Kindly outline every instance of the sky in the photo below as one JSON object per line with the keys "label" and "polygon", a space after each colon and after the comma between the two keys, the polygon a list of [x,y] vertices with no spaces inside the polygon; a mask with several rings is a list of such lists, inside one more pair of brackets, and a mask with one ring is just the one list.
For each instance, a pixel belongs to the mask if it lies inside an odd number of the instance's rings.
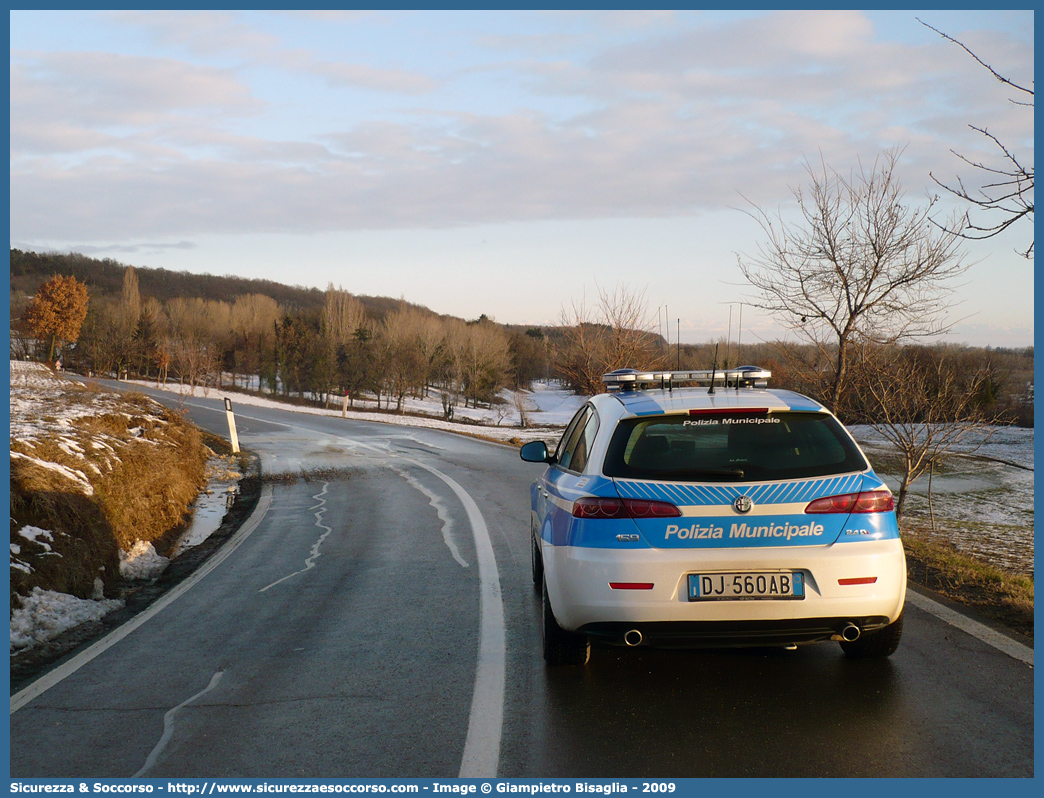
{"label": "sky", "polygon": [[[959,158],[1001,166],[996,146],[968,126],[986,128],[1030,166],[1033,162],[1033,113],[961,48],[921,24],[917,18],[959,40],[1003,76],[1033,86],[1033,11],[486,11],[261,12],[241,11],[11,11],[11,246],[23,250],[73,252],[139,266],[235,275],[404,299],[455,316],[529,325],[555,324],[576,304],[622,286],[643,296],[653,330],[669,317],[671,341],[770,340],[789,335],[754,303],[736,260],[755,256],[767,237],[753,217],[758,208],[794,221],[795,194],[823,164],[845,176],[896,148],[906,203],[916,207],[941,194],[935,217],[962,210],[931,179],[975,185],[979,174]],[[964,246],[968,269],[955,285],[949,342],[1022,347],[1033,343],[1033,262],[1018,256],[1033,240],[1032,222],[1024,221],[994,239]]]}

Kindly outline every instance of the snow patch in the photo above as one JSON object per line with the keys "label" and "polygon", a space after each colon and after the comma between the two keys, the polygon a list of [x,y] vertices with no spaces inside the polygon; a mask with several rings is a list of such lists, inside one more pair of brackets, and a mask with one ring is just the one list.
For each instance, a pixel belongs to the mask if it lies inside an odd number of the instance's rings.
{"label": "snow patch", "polygon": [[[48,541],[54,542],[53,534],[51,531],[28,525],[21,528],[18,532],[20,536],[41,546],[47,551],[51,551],[51,546],[39,539],[44,538]],[[12,550],[15,545],[12,544]]]}
{"label": "snow patch", "polygon": [[30,457],[24,454],[12,451],[9,457],[25,459],[42,468],[54,471],[77,483],[78,487],[88,496],[94,496],[94,489],[83,472],[37,458]]}
{"label": "snow patch", "polygon": [[53,639],[65,631],[85,622],[98,620],[109,612],[124,607],[124,602],[117,600],[96,601],[80,599],[72,595],[46,590],[36,587],[29,596],[21,598],[21,607],[12,611],[10,626],[10,647],[12,651],[23,649]]}
{"label": "snow patch", "polygon": [[138,540],[129,552],[120,550],[120,575],[126,579],[139,580],[153,579],[159,576],[168,565],[169,559],[158,554],[150,542]]}
{"label": "snow patch", "polygon": [[[232,399],[233,405],[267,407],[315,415],[379,422],[391,425],[442,430],[479,435],[493,440],[523,442],[535,440],[555,441],[560,437],[562,429],[588,398],[574,395],[567,390],[544,383],[534,383],[534,391],[525,393],[526,404],[537,409],[525,411],[530,426],[521,429],[517,412],[514,408],[514,393],[506,390],[501,393],[506,403],[492,408],[454,408],[454,419],[467,419],[473,423],[460,423],[443,419],[441,404],[434,391],[427,399],[406,398],[404,409],[424,415],[400,415],[386,412],[295,406],[275,400],[229,391],[226,395]],[[185,396],[204,396],[212,390],[170,383],[159,383],[151,381],[136,381],[140,385]],[[356,402],[357,407],[374,406],[373,400],[363,400]]]}

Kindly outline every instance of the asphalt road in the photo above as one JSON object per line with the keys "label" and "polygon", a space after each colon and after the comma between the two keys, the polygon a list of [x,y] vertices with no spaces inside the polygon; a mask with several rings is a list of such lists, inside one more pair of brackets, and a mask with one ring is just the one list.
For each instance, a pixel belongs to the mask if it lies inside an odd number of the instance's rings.
{"label": "asphalt road", "polygon": [[[545,670],[539,643],[539,601],[529,574],[528,485],[538,472],[510,448],[438,432],[239,406],[235,412],[241,445],[260,454],[267,481],[262,505],[209,572],[139,627],[11,714],[12,777],[356,777],[555,776],[562,777],[1033,776],[1033,668],[908,603],[903,643],[893,657],[884,662],[847,661],[834,643],[783,650],[677,651],[597,648],[583,670]],[[224,405],[214,396],[184,404],[198,425],[227,436]]]}

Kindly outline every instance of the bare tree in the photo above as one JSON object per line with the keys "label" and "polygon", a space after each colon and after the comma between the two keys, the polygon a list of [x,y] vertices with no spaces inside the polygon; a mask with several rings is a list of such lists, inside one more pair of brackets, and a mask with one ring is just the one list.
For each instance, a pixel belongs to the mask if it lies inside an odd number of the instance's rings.
{"label": "bare tree", "polygon": [[382,326],[381,334],[386,345],[388,358],[384,374],[386,391],[396,398],[396,412],[404,412],[403,404],[407,394],[420,395],[424,385],[426,374],[426,361],[418,345],[424,327],[423,320],[415,310],[405,307],[387,315]]}
{"label": "bare tree", "polygon": [[327,403],[332,388],[340,373],[339,366],[346,351],[353,341],[356,332],[360,327],[365,316],[363,305],[357,298],[340,288],[334,289],[332,282],[328,287],[322,317],[322,326],[326,351],[326,380],[330,387],[327,391]]}
{"label": "bare tree", "polygon": [[210,377],[216,374],[220,367],[219,346],[217,342],[231,327],[231,307],[225,302],[191,298],[175,297],[166,304],[166,311],[169,321],[168,339],[164,343],[165,348],[170,354],[172,364],[178,371],[183,382],[187,379],[191,386],[202,385],[207,391]]}
{"label": "bare tree", "polygon": [[277,324],[281,317],[281,310],[274,298],[261,294],[244,294],[235,297],[230,312],[233,354],[236,370],[247,375],[265,375],[267,362],[268,366],[267,381],[272,392],[276,392],[276,379],[274,369],[275,332]]}
{"label": "bare tree", "polygon": [[[450,360],[449,369],[451,380],[452,403],[457,395],[464,395],[466,408],[470,400],[474,407],[478,407],[478,401],[484,401],[491,406],[500,390],[506,383],[511,361],[507,336],[501,328],[487,319],[465,324],[454,320],[446,326],[446,349]],[[453,414],[449,405],[444,402],[444,413],[449,417]]]}
{"label": "bare tree", "polygon": [[934,202],[922,208],[909,207],[895,171],[900,153],[893,149],[877,159],[869,172],[861,168],[847,179],[824,164],[818,172],[806,163],[810,188],[793,190],[801,216],[795,224],[755,207],[751,213],[768,238],[755,256],[738,256],[739,269],[760,296],[751,304],[769,311],[786,327],[816,346],[821,355],[808,381],[821,384],[820,395],[839,413],[850,369],[851,350],[855,343],[896,343],[939,334],[950,327],[946,320],[952,279],[967,270],[959,251],[961,223],[956,219],[950,229],[939,229],[929,221]]}
{"label": "bare tree", "polygon": [[424,396],[428,396],[428,390],[434,381],[437,374],[448,359],[445,325],[439,318],[427,315],[414,310],[414,314],[418,317],[415,323],[415,340],[419,356],[423,365],[423,386],[422,391]]}
{"label": "bare tree", "polygon": [[[967,213],[964,218],[965,226],[957,233],[968,240],[986,239],[998,235],[1023,218],[1027,218],[1032,226],[1033,213],[1034,166],[1026,164],[985,127],[968,126],[986,138],[998,154],[998,165],[991,165],[979,160],[973,160],[952,149],[952,154],[976,170],[985,183],[977,189],[967,187],[964,180],[958,176],[955,184],[943,182],[931,175],[936,184],[951,194],[967,202],[977,209],[988,213],[995,222],[973,223]],[[1021,85],[1000,74],[959,41],[919,19],[921,24],[960,47],[998,81],[1016,92],[1017,99],[1009,99],[1012,104],[1033,109],[1034,90]],[[1033,259],[1034,241],[1021,254],[1028,259]]]}
{"label": "bare tree", "polygon": [[529,425],[528,413],[533,409],[527,397],[528,391],[517,385],[512,394],[514,408],[518,415],[519,419],[518,426],[523,429],[527,428]]}
{"label": "bare tree", "polygon": [[603,391],[601,377],[604,373],[620,368],[659,368],[665,357],[658,347],[643,290],[638,291],[621,284],[611,291],[598,288],[598,301],[594,309],[587,306],[586,297],[573,301],[569,311],[563,310],[560,317],[564,335],[555,352],[556,367],[577,394],[590,395]]}
{"label": "bare tree", "polygon": [[120,307],[122,325],[131,331],[136,324],[141,311],[142,305],[137,274],[132,266],[127,266],[124,275],[122,286]]}
{"label": "bare tree", "polygon": [[895,449],[900,456],[901,472],[895,515],[901,518],[911,483],[926,473],[935,469],[943,457],[959,449],[966,454],[976,449],[986,441],[998,418],[979,402],[983,391],[993,378],[989,361],[969,370],[940,350],[909,346],[905,347],[866,347],[860,353],[856,394],[861,409],[872,425]]}

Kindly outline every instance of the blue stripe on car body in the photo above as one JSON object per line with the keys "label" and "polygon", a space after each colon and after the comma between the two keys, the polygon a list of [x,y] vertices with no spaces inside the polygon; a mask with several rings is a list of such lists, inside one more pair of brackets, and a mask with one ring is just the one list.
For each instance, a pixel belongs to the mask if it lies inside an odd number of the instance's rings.
{"label": "blue stripe on car body", "polygon": [[756,504],[786,504],[800,502],[808,502],[821,497],[876,489],[863,487],[865,474],[852,474],[840,477],[787,483],[709,485],[653,482],[633,480],[616,480],[617,487],[622,498],[637,498],[666,501],[682,506],[716,506],[729,505],[741,495],[746,495]]}
{"label": "blue stripe on car body", "polygon": [[[558,523],[545,525],[540,535],[552,545],[597,548],[720,548],[827,545],[837,542],[853,542],[899,538],[899,532],[893,516],[884,514],[862,515],[829,514],[691,515],[668,519],[608,519],[591,522],[573,518],[565,507],[554,505],[550,512],[561,519]],[[746,495],[759,507],[810,502],[822,497],[882,489],[885,484],[872,472],[788,483],[724,485],[699,485],[609,479],[601,476],[587,478],[582,490],[574,486],[582,478],[559,470],[547,486],[550,494],[569,504],[583,496],[616,497],[665,501],[680,507],[730,507],[738,496]],[[632,534],[636,531],[642,536],[640,541],[616,539],[618,534]],[[552,527],[560,529],[560,539],[552,539]],[[708,529],[721,532],[700,536]]]}

